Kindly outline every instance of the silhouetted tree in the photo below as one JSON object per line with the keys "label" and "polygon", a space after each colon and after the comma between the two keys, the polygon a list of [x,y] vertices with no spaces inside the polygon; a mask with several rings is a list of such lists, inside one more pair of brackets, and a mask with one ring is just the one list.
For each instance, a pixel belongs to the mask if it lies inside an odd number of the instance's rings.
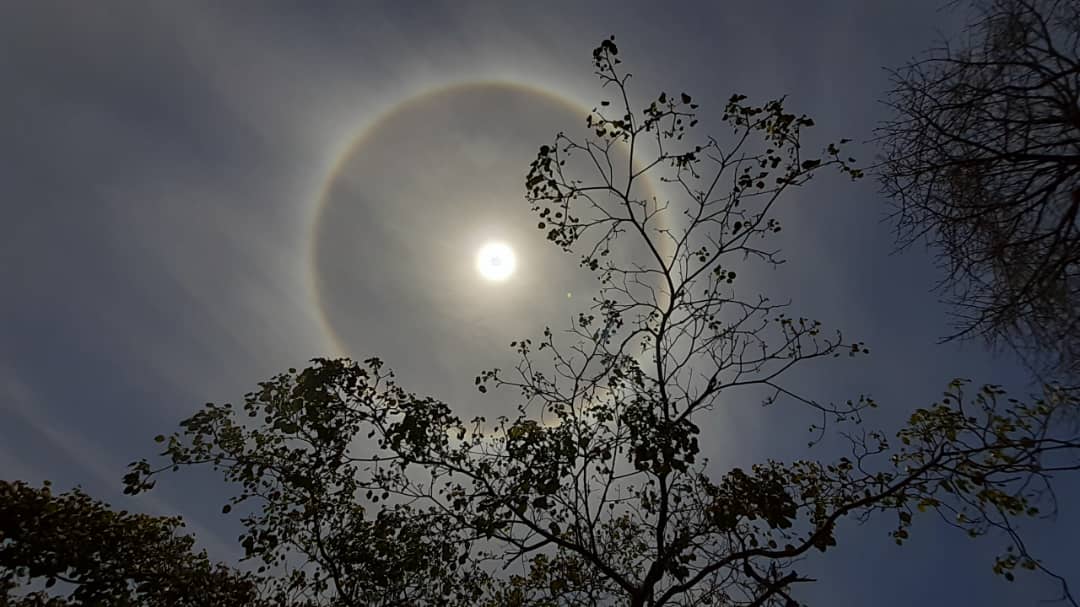
{"label": "silhouetted tree", "polygon": [[979,15],[959,47],[945,46],[893,73],[895,86],[887,101],[896,116],[879,129],[885,152],[881,175],[884,190],[895,203],[899,242],[905,246],[924,239],[937,250],[947,276],[941,286],[954,306],[958,330],[950,338],[980,334],[992,343],[1010,343],[1045,380],[1058,380],[1072,387],[1080,386],[1080,135],[1080,4],[1067,0],[987,0],[974,3]]}
{"label": "silhouetted tree", "polygon": [[[740,295],[743,268],[780,261],[766,241],[782,228],[774,210],[782,195],[828,167],[859,178],[836,144],[808,158],[801,140],[812,119],[785,111],[782,99],[755,106],[733,95],[722,112],[731,136],[687,145],[697,106],[688,94],[663,94],[635,110],[613,39],[604,41],[592,55],[598,76],[611,93],[586,119],[594,136],[579,141],[562,134],[540,149],[526,179],[527,196],[548,239],[580,257],[600,282],[599,295],[565,332],[546,329],[541,337],[513,342],[519,360],[514,370],[487,370],[475,379],[478,390],[522,395],[515,415],[491,420],[458,418],[447,404],[407,392],[379,360],[316,359],[310,367],[281,374],[247,395],[242,407],[210,404],[182,423],[180,432],[162,437],[164,462],[136,461],[125,480],[132,494],[149,488],[162,471],[187,466],[212,465],[239,488],[224,509],[243,508],[245,553],[262,561],[273,593],[328,605],[796,605],[791,589],[811,580],[796,568],[803,558],[836,545],[836,522],[890,511],[898,519],[893,538],[902,543],[919,511],[935,511],[973,535],[1011,526],[1014,516],[1035,515],[1048,499],[1038,484],[1054,471],[1077,467],[1075,442],[1046,434],[1058,402],[999,407],[1000,389],[968,390],[957,381],[941,403],[915,413],[892,449],[881,432],[847,430],[852,453],[831,463],[772,461],[713,474],[701,457],[700,437],[713,408],[751,399],[807,407],[826,424],[856,425],[873,400],[865,396],[840,404],[819,402],[790,385],[787,372],[814,360],[866,354],[866,346],[789,313],[766,297]],[[994,564],[1008,578],[1015,567],[1040,567],[1019,545]],[[636,185],[650,176],[676,198],[662,201]],[[274,573],[291,562],[301,563],[286,576]]]}
{"label": "silhouetted tree", "polygon": [[193,553],[194,538],[177,534],[182,522],[176,517],[165,518],[115,511],[77,489],[55,496],[48,485],[36,489],[22,482],[0,481],[0,601],[3,605],[57,607],[69,605],[170,607],[218,605],[229,607],[260,606],[255,579],[220,565],[211,565],[205,553]]}

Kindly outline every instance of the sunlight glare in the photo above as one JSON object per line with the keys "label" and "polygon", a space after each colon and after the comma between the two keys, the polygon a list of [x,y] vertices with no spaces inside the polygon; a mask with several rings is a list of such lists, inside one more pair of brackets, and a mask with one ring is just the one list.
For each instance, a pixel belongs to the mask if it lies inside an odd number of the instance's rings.
{"label": "sunlight glare", "polygon": [[476,264],[477,270],[482,277],[491,281],[502,281],[508,279],[516,269],[516,259],[513,251],[507,244],[500,242],[489,242],[480,248],[476,257]]}

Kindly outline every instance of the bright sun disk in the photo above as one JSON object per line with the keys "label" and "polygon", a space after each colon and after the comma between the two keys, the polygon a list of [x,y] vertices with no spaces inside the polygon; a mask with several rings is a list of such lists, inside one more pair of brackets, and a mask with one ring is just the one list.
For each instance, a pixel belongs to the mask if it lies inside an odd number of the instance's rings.
{"label": "bright sun disk", "polygon": [[490,242],[481,247],[476,256],[476,264],[477,270],[482,277],[488,280],[495,281],[507,280],[513,273],[516,266],[516,259],[513,251],[507,244],[499,242]]}

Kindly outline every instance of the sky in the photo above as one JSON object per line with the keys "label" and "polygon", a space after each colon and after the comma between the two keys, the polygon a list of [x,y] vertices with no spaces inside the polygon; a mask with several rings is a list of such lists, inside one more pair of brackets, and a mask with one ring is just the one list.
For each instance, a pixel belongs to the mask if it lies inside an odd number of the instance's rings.
{"label": "sky", "polygon": [[[587,305],[589,284],[572,259],[545,243],[522,197],[523,176],[537,148],[560,130],[579,128],[586,112],[604,96],[593,76],[589,53],[603,37],[615,34],[640,100],[662,91],[692,93],[708,126],[733,92],[761,101],[787,94],[789,109],[814,117],[813,143],[851,137],[855,157],[874,160],[873,125],[886,116],[887,72],[955,30],[963,11],[941,11],[938,2],[444,2],[38,2],[11,3],[0,21],[0,212],[0,475],[77,486],[122,508],[183,515],[211,557],[236,558],[235,525],[220,515],[222,487],[199,472],[168,477],[150,495],[125,499],[119,482],[127,462],[154,454],[153,440],[206,402],[236,401],[258,382],[316,356],[382,356],[410,389],[443,398],[464,416],[512,409],[514,403],[478,397],[471,384],[478,370],[512,362],[508,342],[566,322]],[[894,431],[913,409],[933,402],[954,376],[1024,388],[1024,372],[1005,355],[990,355],[978,343],[936,343],[949,329],[946,309],[931,290],[940,275],[924,249],[895,254],[886,205],[871,179],[856,184],[826,177],[786,199],[783,249],[790,262],[750,278],[753,287],[795,301],[795,310],[868,343],[871,357],[795,377],[821,400],[871,392],[883,406],[872,422]],[[890,522],[841,528],[839,549],[805,565],[820,580],[797,595],[814,604],[1032,605],[1055,594],[1047,580],[1023,574],[1011,585],[989,572],[1001,538],[972,541],[928,519],[901,549],[886,536]],[[709,419],[712,452],[729,466],[802,455],[806,425],[754,402],[735,402]],[[1063,479],[1059,520],[1028,525],[1029,538],[1039,557],[1080,585],[1067,548],[1080,542],[1080,492],[1075,479]],[[482,282],[472,269],[474,250],[490,238],[513,244],[519,271],[505,283]]]}

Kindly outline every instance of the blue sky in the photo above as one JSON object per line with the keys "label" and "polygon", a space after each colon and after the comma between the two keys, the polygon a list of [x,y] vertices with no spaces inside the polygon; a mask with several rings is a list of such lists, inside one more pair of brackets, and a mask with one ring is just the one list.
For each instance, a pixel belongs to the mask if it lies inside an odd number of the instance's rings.
{"label": "blue sky", "polygon": [[[220,517],[221,487],[199,473],[170,478],[147,497],[123,499],[119,481],[128,462],[154,452],[151,440],[207,401],[235,400],[262,379],[320,354],[380,355],[400,371],[407,386],[439,396],[467,413],[511,406],[477,399],[470,387],[476,371],[509,359],[508,341],[565,321],[581,300],[565,298],[581,284],[572,260],[549,248],[532,228],[524,201],[506,189],[519,182],[539,138],[603,97],[591,75],[590,52],[601,38],[615,33],[641,98],[685,89],[704,105],[703,124],[735,91],[762,100],[787,94],[789,108],[815,118],[814,145],[845,136],[865,143],[884,111],[887,72],[955,29],[960,12],[939,12],[937,2],[495,3],[343,3],[39,2],[13,4],[0,22],[0,107],[7,127],[0,141],[0,416],[0,472],[6,477],[78,485],[125,508],[184,514],[204,545],[218,558],[235,557],[233,523]],[[956,375],[1023,388],[1025,376],[1005,357],[991,357],[977,344],[935,344],[949,330],[945,310],[930,291],[939,275],[919,247],[894,256],[886,206],[871,180],[821,179],[786,201],[784,251],[791,262],[752,279],[764,292],[794,299],[796,310],[867,342],[873,354],[864,362],[825,366],[798,378],[818,398],[845,398],[871,391],[884,408],[872,422],[891,431],[915,407],[930,404]],[[1055,592],[1043,579],[1024,574],[1012,585],[990,574],[1001,539],[969,540],[929,520],[915,528],[913,542],[899,549],[885,536],[890,522],[841,529],[839,550],[807,565],[821,581],[800,595],[816,604],[1033,605]],[[801,457],[806,425],[785,413],[743,402],[715,414],[711,448],[719,461],[742,466],[769,456]],[[510,118],[506,104],[484,99],[450,113],[421,104],[401,115],[402,102],[471,82],[535,89],[536,114],[519,130],[501,128]],[[1063,479],[1059,521],[1030,525],[1030,537],[1040,556],[1080,585],[1067,548],[1080,541],[1080,496],[1075,479]],[[474,242],[491,236],[510,239],[524,256],[517,281],[497,288],[465,273]],[[351,180],[369,195],[329,221],[321,201],[341,180]],[[441,148],[447,131],[475,123],[476,146],[438,157],[392,155]],[[465,163],[477,178],[440,191],[425,180],[435,168]],[[358,138],[383,128],[361,148],[371,161],[333,173]],[[862,143],[852,150],[860,160],[873,160],[874,145]],[[325,256],[327,241],[344,256]]]}

